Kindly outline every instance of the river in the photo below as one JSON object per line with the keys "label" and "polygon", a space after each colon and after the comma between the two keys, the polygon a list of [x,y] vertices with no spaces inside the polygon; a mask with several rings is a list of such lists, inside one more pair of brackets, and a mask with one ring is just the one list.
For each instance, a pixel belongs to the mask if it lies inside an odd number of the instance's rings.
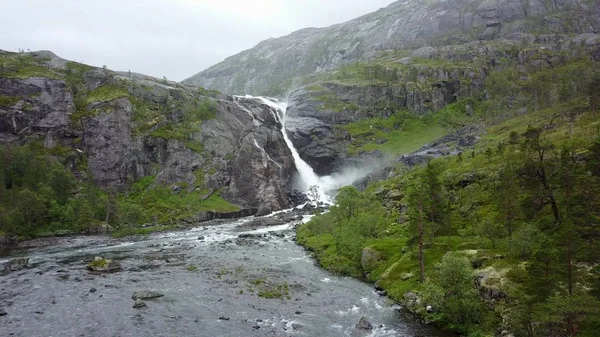
{"label": "river", "polygon": [[[10,256],[29,256],[30,268],[0,276],[0,307],[8,314],[0,317],[0,336],[266,336],[423,336],[440,337],[449,335],[412,321],[388,299],[377,294],[371,286],[348,277],[335,276],[319,268],[305,251],[293,241],[294,227],[298,222],[272,227],[250,227],[251,218],[188,230],[158,234],[130,240],[117,240],[104,237],[78,237],[66,239],[58,245],[21,251],[10,251]],[[86,263],[96,255],[121,261],[124,270],[109,274],[96,274],[86,269]],[[132,293],[139,290],[150,290],[162,293],[164,297],[146,301],[147,308],[133,309]],[[260,291],[285,288],[282,298],[269,299],[257,296]],[[369,332],[358,331],[354,326],[365,315],[375,328]]]}

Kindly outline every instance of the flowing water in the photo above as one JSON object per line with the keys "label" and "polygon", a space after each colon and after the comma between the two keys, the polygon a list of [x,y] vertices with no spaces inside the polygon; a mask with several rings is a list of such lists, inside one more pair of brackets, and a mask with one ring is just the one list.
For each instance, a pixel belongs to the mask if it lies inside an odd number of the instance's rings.
{"label": "flowing water", "polygon": [[[158,234],[136,240],[115,240],[103,237],[81,237],[65,239],[53,246],[20,251],[0,251],[0,262],[11,256],[29,256],[31,268],[0,276],[0,308],[8,314],[0,317],[0,336],[306,336],[449,336],[432,328],[423,326],[404,316],[399,307],[367,285],[351,278],[335,276],[317,267],[308,254],[293,241],[295,223],[268,227],[259,225],[264,219],[247,219],[184,231]],[[254,98],[272,107],[276,118],[281,122],[284,139],[292,154],[302,182],[302,189],[307,192],[312,185],[318,187],[319,201],[330,203],[328,192],[353,182],[353,174],[324,177],[318,177],[294,147],[285,130],[287,104],[271,99],[260,97]],[[124,266],[120,272],[100,275],[87,270],[85,265],[96,256],[117,260]],[[159,291],[164,297],[147,301],[147,308],[133,309],[132,293],[140,290]],[[355,325],[364,315],[375,328],[367,332],[356,330]],[[255,140],[254,145],[261,150],[267,159],[273,160]],[[280,298],[266,298],[275,294]],[[244,108],[255,119],[252,112]]]}
{"label": "flowing water", "polygon": [[[150,236],[142,240],[126,241],[97,237],[83,237],[67,239],[61,244],[50,247],[10,253],[30,257],[31,268],[0,276],[0,306],[9,314],[0,318],[0,336],[324,336],[448,336],[440,332],[407,319],[387,298],[378,295],[371,286],[350,278],[335,276],[317,267],[307,253],[293,242],[293,223],[272,227],[248,227],[250,218],[214,226]],[[85,269],[86,262],[95,256],[115,259],[121,262],[124,270],[111,274],[95,274]],[[161,292],[165,297],[147,301],[147,308],[133,309],[132,293],[138,290],[151,290]],[[279,299],[266,299],[257,295],[268,286],[286,285],[290,292]],[[354,326],[363,315],[374,325],[374,331],[361,333]]]}

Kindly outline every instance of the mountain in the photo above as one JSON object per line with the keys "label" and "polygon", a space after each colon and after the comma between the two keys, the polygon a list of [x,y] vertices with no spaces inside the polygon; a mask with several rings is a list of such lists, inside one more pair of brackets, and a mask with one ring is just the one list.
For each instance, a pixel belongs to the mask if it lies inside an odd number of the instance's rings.
{"label": "mountain", "polygon": [[[262,213],[289,207],[288,189],[295,166],[280,130],[280,124],[271,108],[255,100],[233,98],[199,88],[137,74],[116,72],[62,59],[50,52],[15,53],[0,51],[0,176],[7,176],[7,187],[19,189],[28,187],[21,184],[24,178],[12,167],[18,164],[13,153],[21,151],[30,162],[58,162],[82,181],[89,181],[108,193],[126,193],[123,200],[144,203],[144,212],[164,219],[174,212],[184,212],[191,217],[194,210],[225,211],[244,209]],[[163,209],[164,205],[148,206],[143,194],[147,187],[167,188],[162,200],[171,194],[181,202],[188,193],[194,206],[180,206]],[[130,192],[139,185],[143,187],[136,198]],[[37,181],[39,175],[33,175],[31,181]]]}
{"label": "mountain", "polygon": [[[357,61],[371,60],[387,50],[414,50],[424,47],[438,47],[446,45],[457,45],[474,41],[506,40],[521,41],[557,34],[568,35],[600,32],[600,2],[596,0],[579,1],[567,0],[449,0],[445,1],[415,0],[396,2],[375,12],[344,23],[325,28],[308,28],[297,31],[287,36],[263,41],[253,48],[242,52],[183,81],[187,84],[197,85],[231,94],[269,94],[282,95],[302,82],[298,77],[328,72]],[[426,48],[419,51],[418,55],[426,57],[431,53]]]}

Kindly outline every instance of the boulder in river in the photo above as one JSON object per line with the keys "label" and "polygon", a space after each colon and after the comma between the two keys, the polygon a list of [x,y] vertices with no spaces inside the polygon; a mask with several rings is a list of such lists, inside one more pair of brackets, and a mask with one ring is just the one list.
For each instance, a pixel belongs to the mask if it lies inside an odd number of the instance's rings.
{"label": "boulder in river", "polygon": [[356,325],[355,328],[359,330],[364,330],[369,331],[373,329],[373,327],[371,323],[369,322],[367,318],[363,316]]}
{"label": "boulder in river", "polygon": [[137,309],[142,308],[147,306],[147,304],[140,299],[136,299],[134,303],[133,308]]}
{"label": "boulder in river", "polygon": [[8,313],[2,309],[0,309],[0,316],[4,316],[8,315]]}
{"label": "boulder in river", "polygon": [[0,275],[5,275],[13,271],[18,271],[29,267],[29,258],[25,257],[17,257],[19,258],[14,258],[1,264],[0,267]]}
{"label": "boulder in river", "polygon": [[132,299],[137,300],[143,300],[156,298],[163,297],[164,295],[160,293],[152,291],[146,290],[143,290],[139,291],[135,291],[132,296]]}
{"label": "boulder in river", "polygon": [[105,259],[101,257],[97,256],[94,260],[88,263],[87,268],[92,271],[99,272],[103,272],[107,273],[120,271],[123,268],[119,262],[109,259]]}

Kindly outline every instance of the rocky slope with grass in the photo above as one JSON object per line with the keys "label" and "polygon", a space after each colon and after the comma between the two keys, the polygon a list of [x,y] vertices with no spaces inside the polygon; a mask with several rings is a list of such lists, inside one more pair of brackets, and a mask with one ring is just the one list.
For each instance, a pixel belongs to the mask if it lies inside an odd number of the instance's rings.
{"label": "rocky slope with grass", "polygon": [[236,208],[255,209],[263,213],[289,207],[288,187],[294,167],[291,155],[282,137],[279,124],[269,107],[251,100],[239,99],[195,87],[160,80],[137,74],[115,72],[64,60],[49,52],[13,53],[0,51],[0,143],[4,146],[35,145],[42,152],[49,154],[82,179],[90,179],[105,191],[123,192],[142,179],[153,176],[153,183],[147,187],[166,186],[176,193],[196,193],[201,200],[220,195],[226,211]]}
{"label": "rocky slope with grass", "polygon": [[287,97],[289,108],[287,126],[289,134],[302,158],[320,174],[330,174],[350,165],[371,160],[388,161],[399,154],[406,154],[464,126],[463,119],[443,118],[425,126],[417,121],[407,121],[408,114],[397,114],[400,109],[418,117],[428,117],[450,104],[458,103],[457,109],[474,116],[474,106],[464,99],[484,91],[486,79],[490,73],[517,64],[524,69],[538,69],[562,63],[566,59],[578,58],[582,52],[600,61],[600,3],[596,1],[534,1],[454,0],[445,2],[431,1],[396,2],[375,12],[345,23],[322,29],[305,29],[280,38],[263,41],[256,47],[234,56],[184,81],[232,93],[270,94]]}
{"label": "rocky slope with grass", "polygon": [[428,55],[432,46],[458,45],[476,40],[487,41],[503,38],[518,41],[536,39],[545,34],[550,38],[557,34],[569,35],[594,32],[598,33],[600,29],[600,3],[596,0],[579,1],[563,0],[546,1],[542,0],[459,0],[441,1],[419,0],[415,1],[399,1],[377,11],[344,23],[325,28],[308,28],[297,31],[287,36],[263,41],[253,48],[236,55],[191,77],[184,82],[230,93],[243,94],[284,94],[286,89],[291,89],[298,86],[298,77],[331,71],[354,62],[370,60],[385,50],[419,50],[418,55]]}

